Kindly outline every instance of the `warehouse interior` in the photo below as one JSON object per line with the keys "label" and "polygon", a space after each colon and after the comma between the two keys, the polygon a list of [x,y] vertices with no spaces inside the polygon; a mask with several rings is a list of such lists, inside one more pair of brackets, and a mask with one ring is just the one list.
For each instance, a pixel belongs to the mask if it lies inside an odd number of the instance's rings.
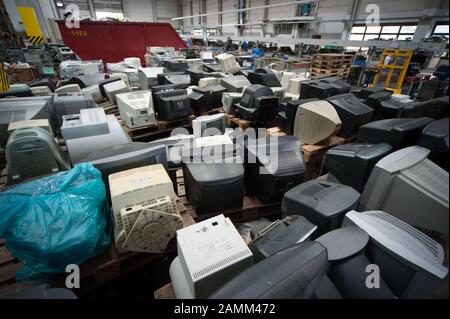
{"label": "warehouse interior", "polygon": [[449,2],[439,0],[0,0],[0,299],[144,299],[149,300],[222,299],[449,299]]}

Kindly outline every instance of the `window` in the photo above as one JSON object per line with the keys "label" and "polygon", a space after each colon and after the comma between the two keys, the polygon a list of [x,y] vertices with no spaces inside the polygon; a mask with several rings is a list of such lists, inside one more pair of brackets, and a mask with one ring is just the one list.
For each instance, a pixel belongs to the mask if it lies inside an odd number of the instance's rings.
{"label": "window", "polygon": [[203,29],[201,28],[194,28],[193,31],[193,35],[196,36],[203,36]]}
{"label": "window", "polygon": [[100,11],[96,11],[96,15],[97,19],[111,18],[119,20],[123,20],[124,18],[124,17],[123,13],[119,12],[114,12]]}
{"label": "window", "polygon": [[357,26],[352,27],[351,33],[349,39],[352,40],[359,41],[363,40],[365,41],[381,39],[386,40],[391,40],[395,39],[402,40],[412,40],[412,39],[417,28],[417,25],[392,25],[370,26]]}
{"label": "window", "polygon": [[276,24],[274,28],[275,30],[275,34],[292,34],[293,26],[293,24]]}
{"label": "window", "polygon": [[207,28],[206,31],[206,35],[209,36],[216,36],[218,33],[218,29],[216,28]]}
{"label": "window", "polygon": [[442,36],[447,38],[448,40],[449,36],[449,23],[447,22],[437,22],[432,33],[432,36]]}

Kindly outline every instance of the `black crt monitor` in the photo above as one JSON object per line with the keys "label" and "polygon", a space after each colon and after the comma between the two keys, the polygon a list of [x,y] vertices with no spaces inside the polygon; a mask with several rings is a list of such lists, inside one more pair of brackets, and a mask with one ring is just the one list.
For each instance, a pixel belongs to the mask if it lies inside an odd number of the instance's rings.
{"label": "black crt monitor", "polygon": [[450,109],[449,104],[449,95],[437,98],[423,102],[414,102],[407,105],[401,111],[400,117],[408,117],[412,118],[425,117],[430,117],[437,120],[449,117],[449,113]]}
{"label": "black crt monitor", "polygon": [[[222,211],[242,207],[244,194],[244,169],[243,164],[239,163],[188,163],[183,166],[183,171],[186,194],[187,198],[199,215],[207,213]],[[218,196],[222,194],[226,196]]]}
{"label": "black crt monitor", "polygon": [[247,192],[256,195],[257,198],[264,203],[271,203],[281,201],[285,192],[303,182],[305,171],[305,166],[301,150],[300,141],[293,136],[282,136],[274,140],[269,139],[263,140],[258,140],[258,144],[246,144],[245,184]]}
{"label": "black crt monitor", "polygon": [[190,84],[196,86],[198,86],[200,78],[208,77],[211,75],[203,71],[188,69],[185,72],[185,74],[190,76],[191,81]]}
{"label": "black crt monitor", "polygon": [[115,173],[139,167],[158,164],[163,164],[166,169],[168,168],[166,146],[164,145],[154,146],[143,143],[134,142],[103,149],[92,153],[87,157],[77,163],[90,163],[101,172],[103,181],[109,194],[109,187],[108,176]]}
{"label": "black crt monitor", "polygon": [[178,90],[174,91],[160,92],[158,99],[158,119],[166,121],[171,121],[180,120],[188,117],[192,115],[192,110],[189,97],[186,90]]}
{"label": "black crt monitor", "polygon": [[164,67],[168,69],[171,72],[183,72],[189,68],[189,66],[187,62],[183,61],[178,61],[174,60],[176,61],[167,61],[163,63]]}
{"label": "black crt monitor", "polygon": [[390,99],[383,101],[379,102],[376,110],[375,110],[373,119],[375,120],[390,119],[394,118],[407,117],[402,115],[405,108],[408,108],[408,106],[412,106],[413,102],[405,102],[395,99],[390,98]]}
{"label": "black crt monitor", "polygon": [[335,108],[341,120],[342,124],[340,129],[338,135],[344,137],[350,137],[357,134],[358,130],[360,126],[367,123],[371,121],[374,111],[372,108],[366,105],[359,100],[351,93],[336,95],[327,99]]}
{"label": "black crt monitor", "polygon": [[310,239],[317,230],[317,226],[313,224],[304,217],[297,215],[292,215],[276,221],[263,228],[253,236],[252,242],[248,245],[254,256],[254,262],[258,262],[276,253],[296,244]]}
{"label": "black crt monitor", "polygon": [[327,152],[324,159],[324,166],[328,171],[328,181],[334,182],[349,186],[358,191],[362,191],[367,182],[372,171],[378,161],[393,152],[393,147],[390,145],[385,143],[375,144],[361,144],[353,143],[351,144],[345,144],[334,147]]}
{"label": "black crt monitor", "polygon": [[360,127],[357,140],[359,142],[376,144],[381,143],[388,143],[396,150],[410,146],[416,145],[423,129],[434,120],[426,117],[414,119],[405,118],[407,119],[389,119],[372,122],[364,125]]}
{"label": "black crt monitor", "polygon": [[351,187],[326,181],[311,180],[295,187],[286,192],[283,199],[281,208],[282,216],[297,215],[302,215],[314,224],[318,226],[318,234],[324,234],[341,226],[343,218],[348,211],[357,209],[361,195]]}
{"label": "black crt monitor", "polygon": [[1,92],[0,93],[0,98],[13,97],[31,97],[33,96],[32,92],[30,88],[27,84],[11,84],[9,90]]}
{"label": "black crt monitor", "polygon": [[370,95],[365,101],[366,104],[375,110],[375,111],[381,107],[381,102],[386,101],[391,99],[392,93],[391,91],[382,91]]}
{"label": "black crt monitor", "polygon": [[292,246],[265,259],[246,269],[212,294],[209,299],[307,299],[315,297],[315,291],[321,283],[327,272],[328,266],[327,250],[320,244],[316,242],[310,241]]}
{"label": "black crt monitor", "polygon": [[227,92],[226,88],[219,84],[214,84],[216,85],[212,85],[205,87],[211,93],[213,97],[213,108],[217,108],[222,107],[222,101],[223,93]]}
{"label": "black crt monitor", "polygon": [[280,82],[273,71],[268,69],[258,69],[252,72],[249,72],[248,76],[248,80],[249,80],[251,84],[257,85],[261,85],[269,87],[280,87],[282,86]]}
{"label": "black crt monitor", "polygon": [[371,95],[375,93],[384,92],[389,92],[383,87],[367,87],[361,89],[359,98],[365,100]]}
{"label": "black crt monitor", "polygon": [[430,150],[429,159],[447,171],[449,170],[449,118],[445,118],[440,120],[432,122],[424,128],[417,144]]}
{"label": "black crt monitor", "polygon": [[50,79],[46,78],[42,79],[38,79],[34,80],[29,84],[30,88],[34,87],[45,86],[49,88],[51,92],[54,92],[56,90],[56,86],[54,82]]}
{"label": "black crt monitor", "polygon": [[154,87],[152,89],[152,95],[153,99],[154,109],[157,115],[163,110],[159,108],[161,107],[162,103],[161,101],[162,97],[176,96],[181,95],[186,95],[187,91],[184,89],[178,88],[177,86],[173,85],[164,85],[160,86]]}
{"label": "black crt monitor", "polygon": [[277,97],[275,97],[273,91],[268,87],[260,85],[252,85],[245,89],[242,99],[236,105],[236,110],[240,117],[255,122],[263,123],[267,122],[271,122],[275,117],[278,110],[278,106],[279,102]]}
{"label": "black crt monitor", "polygon": [[320,82],[328,84],[335,88],[336,92],[336,94],[343,94],[350,93],[351,87],[348,83],[343,82],[340,77],[331,77],[327,78],[320,80]]}
{"label": "black crt monitor", "polygon": [[303,98],[315,98],[323,100],[334,95],[338,94],[338,91],[336,87],[328,83],[322,82],[318,80],[312,80],[308,81],[303,81],[300,87],[300,96]]}
{"label": "black crt monitor", "polygon": [[310,99],[302,99],[295,101],[289,101],[285,103],[285,108],[284,105],[277,115],[277,123],[279,128],[284,132],[289,135],[293,135],[295,119],[298,109],[302,104],[316,101],[320,101],[315,98]]}
{"label": "black crt monitor", "polygon": [[195,88],[191,94],[189,96],[191,104],[191,107],[193,111],[195,116],[199,116],[203,113],[208,111],[214,108],[215,106],[215,101],[213,93],[207,88]]}
{"label": "black crt monitor", "polygon": [[111,77],[109,78],[108,78],[99,82],[98,85],[99,85],[99,89],[102,95],[106,100],[107,96],[106,92],[104,88],[105,85],[116,81],[120,81],[123,80],[119,77]]}

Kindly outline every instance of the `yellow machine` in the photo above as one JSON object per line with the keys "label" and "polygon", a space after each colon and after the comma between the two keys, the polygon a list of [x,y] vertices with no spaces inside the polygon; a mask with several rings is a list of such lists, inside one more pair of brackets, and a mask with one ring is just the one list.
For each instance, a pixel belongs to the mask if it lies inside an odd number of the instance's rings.
{"label": "yellow machine", "polygon": [[45,41],[35,13],[34,9],[30,7],[17,7],[18,12],[21,17],[23,25],[29,41],[32,45],[39,45],[44,43]]}
{"label": "yellow machine", "polygon": [[405,50],[385,49],[381,57],[378,65],[379,73],[375,77],[372,86],[383,87],[394,92],[396,94],[400,94],[402,90],[402,85],[405,77],[413,54],[411,50]]}
{"label": "yellow machine", "polygon": [[0,64],[0,92],[4,92],[9,90],[10,88],[8,77],[4,69],[3,63],[1,61]]}

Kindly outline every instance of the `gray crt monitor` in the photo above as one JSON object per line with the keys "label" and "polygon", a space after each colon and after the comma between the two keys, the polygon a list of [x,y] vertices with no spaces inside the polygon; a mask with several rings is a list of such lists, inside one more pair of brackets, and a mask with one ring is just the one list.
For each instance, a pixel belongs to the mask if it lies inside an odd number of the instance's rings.
{"label": "gray crt monitor", "polygon": [[235,277],[221,288],[211,295],[210,299],[306,299],[314,297],[315,291],[322,281],[326,273],[328,266],[327,250],[320,244],[316,242],[309,241],[292,246],[261,261],[248,268]]}
{"label": "gray crt monitor", "polygon": [[365,254],[372,263],[379,266],[381,276],[395,295],[400,298],[426,298],[432,293],[438,281],[446,277],[449,270],[443,266],[444,260],[444,251],[441,245],[417,229],[382,211],[370,211],[362,212],[350,211],[345,217],[342,227],[357,226],[367,232],[370,238]]}
{"label": "gray crt monitor", "polygon": [[398,218],[414,226],[443,233],[449,234],[449,173],[426,158],[430,151],[417,145],[409,148],[402,149],[387,156],[377,163],[372,172],[362,196],[359,209],[363,211],[370,210],[381,210]]}

